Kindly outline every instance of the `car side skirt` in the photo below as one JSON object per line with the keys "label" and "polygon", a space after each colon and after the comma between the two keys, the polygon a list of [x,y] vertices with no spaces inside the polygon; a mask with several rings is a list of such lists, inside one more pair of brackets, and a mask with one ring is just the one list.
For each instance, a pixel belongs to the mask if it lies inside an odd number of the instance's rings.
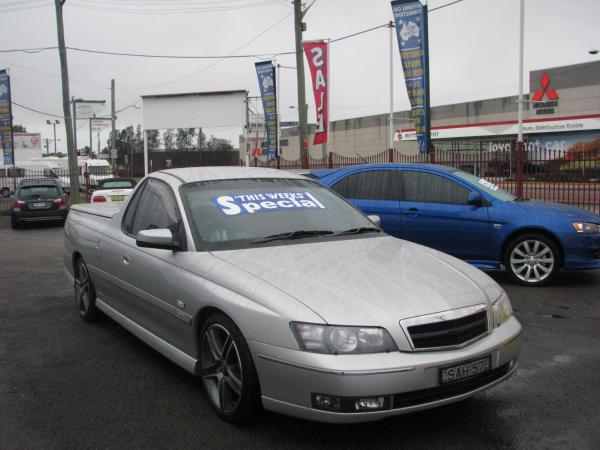
{"label": "car side skirt", "polygon": [[199,367],[198,360],[185,353],[176,347],[162,339],[128,318],[98,298],[97,297],[96,302],[97,308],[151,347],[187,371],[194,375],[198,375]]}

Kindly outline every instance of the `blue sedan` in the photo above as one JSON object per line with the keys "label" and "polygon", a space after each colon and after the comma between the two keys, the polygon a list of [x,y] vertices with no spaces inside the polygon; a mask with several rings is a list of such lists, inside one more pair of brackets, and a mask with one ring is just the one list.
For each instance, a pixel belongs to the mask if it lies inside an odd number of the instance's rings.
{"label": "blue sedan", "polygon": [[518,198],[486,180],[460,170],[443,166],[420,164],[373,164],[348,167],[335,170],[315,170],[311,176],[340,194],[367,214],[380,216],[382,229],[393,236],[422,244],[460,258],[482,269],[499,269],[503,264],[515,281],[523,285],[538,286],[551,282],[559,269],[600,269],[600,215],[566,205]]}

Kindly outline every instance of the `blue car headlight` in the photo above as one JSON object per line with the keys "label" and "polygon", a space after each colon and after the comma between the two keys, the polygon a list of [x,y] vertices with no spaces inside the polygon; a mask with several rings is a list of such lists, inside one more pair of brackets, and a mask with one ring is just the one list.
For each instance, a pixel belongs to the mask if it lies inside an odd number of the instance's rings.
{"label": "blue car headlight", "polygon": [[292,322],[290,326],[301,350],[315,353],[336,354],[354,354],[377,353],[396,351],[397,347],[389,334],[384,328],[376,327],[365,327],[343,326],[312,324],[308,323]]}
{"label": "blue car headlight", "polygon": [[587,222],[573,222],[572,225],[577,233],[590,234],[600,234],[600,224],[593,223]]}

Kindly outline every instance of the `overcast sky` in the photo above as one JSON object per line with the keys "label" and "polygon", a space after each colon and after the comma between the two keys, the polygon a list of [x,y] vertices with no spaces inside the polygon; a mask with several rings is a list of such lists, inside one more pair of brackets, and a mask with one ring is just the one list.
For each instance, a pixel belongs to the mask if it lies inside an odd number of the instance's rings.
{"label": "overcast sky", "polygon": [[[188,55],[214,55],[239,54],[271,53],[294,50],[293,14],[290,0],[261,0],[67,0],[64,10],[66,46],[119,52]],[[512,95],[518,93],[518,22],[519,0],[465,0],[429,14],[429,33],[432,106]],[[70,52],[68,56],[71,96],[110,101],[110,78],[117,79],[117,110],[134,103],[142,95],[164,93],[244,89],[258,96],[258,86],[253,59],[203,60],[148,59]],[[528,89],[528,71],[596,60],[600,57],[587,54],[590,48],[600,48],[600,0],[525,0],[525,93]],[[388,112],[389,105],[389,29],[384,28],[331,44],[330,96],[331,120]],[[13,101],[51,114],[62,115],[59,59],[57,49],[33,54],[0,52],[0,68],[10,68]],[[317,0],[306,16],[307,29],[303,39],[335,38],[386,23],[393,18],[389,0]],[[52,46],[57,45],[54,2],[49,0],[0,0],[0,50]],[[288,108],[297,104],[295,70],[282,69],[280,84],[282,120],[297,120],[296,110]],[[41,132],[43,137],[52,137],[52,128],[44,123],[48,117],[14,106],[14,123],[25,125],[30,132]],[[409,105],[402,75],[396,39],[394,35],[395,111],[407,109]],[[141,111],[130,108],[118,115],[117,128],[141,122]],[[314,122],[314,106],[309,73],[306,69],[306,83],[310,122]],[[278,57],[279,64],[295,67],[295,55]],[[88,142],[87,124],[81,122],[78,136],[81,142]],[[58,130],[59,150],[64,146],[64,129],[63,125]],[[430,10],[453,0],[430,0]],[[206,10],[173,14],[176,9],[202,8]],[[229,10],[206,11],[224,6],[237,8]],[[22,10],[9,10],[17,3]]]}

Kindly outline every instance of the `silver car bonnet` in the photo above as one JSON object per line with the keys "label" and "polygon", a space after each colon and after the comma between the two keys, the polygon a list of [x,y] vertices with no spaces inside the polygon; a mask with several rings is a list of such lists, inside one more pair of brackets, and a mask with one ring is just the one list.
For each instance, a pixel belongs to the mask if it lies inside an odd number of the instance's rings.
{"label": "silver car bonnet", "polygon": [[381,325],[407,318],[478,304],[489,304],[500,296],[501,288],[484,273],[461,261],[439,252],[416,244],[386,236],[378,237],[272,246],[230,251],[216,251],[213,255],[265,281],[290,295],[317,313],[328,323],[348,325]]}

